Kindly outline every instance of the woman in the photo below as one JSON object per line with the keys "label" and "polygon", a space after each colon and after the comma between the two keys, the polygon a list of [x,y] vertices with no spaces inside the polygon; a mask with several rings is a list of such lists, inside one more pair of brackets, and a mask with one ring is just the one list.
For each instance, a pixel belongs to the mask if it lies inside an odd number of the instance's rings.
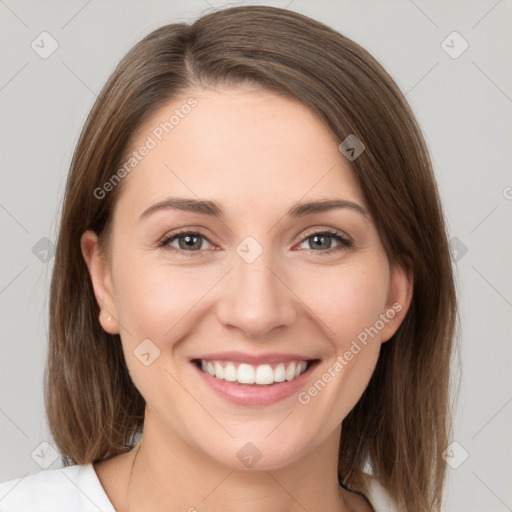
{"label": "woman", "polygon": [[129,52],[110,77],[88,117],[73,158],[67,184],[51,288],[49,356],[46,377],[46,404],[51,432],[67,467],[1,484],[2,510],[241,510],[432,511],[440,509],[445,471],[440,455],[449,441],[449,369],[456,309],[452,271],[442,211],[427,149],[411,110],[393,80],[363,48],[328,27],[299,14],[271,7],[245,6],[208,13],[191,25],[171,24],[153,31]]}

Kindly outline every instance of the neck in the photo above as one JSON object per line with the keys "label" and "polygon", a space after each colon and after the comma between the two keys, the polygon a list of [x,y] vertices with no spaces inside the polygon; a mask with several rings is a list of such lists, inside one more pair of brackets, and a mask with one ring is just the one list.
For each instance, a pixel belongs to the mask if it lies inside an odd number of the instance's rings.
{"label": "neck", "polygon": [[249,470],[234,469],[220,464],[173,434],[160,423],[153,413],[146,412],[143,439],[137,451],[133,450],[133,469],[127,492],[128,510],[167,511],[196,511],[221,510],[228,512],[243,510],[249,512],[268,510],[275,512],[302,512],[306,510],[335,510],[341,512],[350,510],[345,503],[346,491],[340,489],[337,476],[337,462],[340,434],[339,428],[323,443],[304,456],[284,467],[257,469],[257,464]]}

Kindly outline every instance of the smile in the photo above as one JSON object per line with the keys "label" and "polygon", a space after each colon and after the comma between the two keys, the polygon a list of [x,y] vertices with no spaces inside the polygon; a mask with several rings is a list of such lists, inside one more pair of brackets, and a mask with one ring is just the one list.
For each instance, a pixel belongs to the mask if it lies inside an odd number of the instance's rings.
{"label": "smile", "polygon": [[320,359],[309,359],[299,354],[281,354],[253,355],[236,352],[227,352],[220,354],[197,355],[190,360],[201,381],[217,395],[223,399],[241,406],[268,406],[290,397],[306,386],[314,369],[320,364]]}
{"label": "smile", "polygon": [[308,365],[308,361],[296,361],[268,364],[254,365],[245,363],[199,360],[201,370],[205,373],[217,379],[244,384],[269,385],[286,381],[291,381],[303,374],[307,369]]}

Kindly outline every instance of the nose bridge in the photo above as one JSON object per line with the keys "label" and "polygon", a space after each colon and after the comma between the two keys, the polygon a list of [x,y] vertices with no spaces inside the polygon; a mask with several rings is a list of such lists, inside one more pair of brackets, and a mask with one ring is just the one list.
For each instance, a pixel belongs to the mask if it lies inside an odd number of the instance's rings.
{"label": "nose bridge", "polygon": [[283,277],[279,278],[279,265],[272,257],[271,249],[266,250],[253,239],[246,239],[237,247],[236,252],[233,256],[233,268],[228,278],[229,282],[219,310],[219,317],[223,324],[236,327],[243,331],[245,336],[252,338],[262,337],[276,328],[294,323],[296,312],[293,295],[283,282],[287,280]]}

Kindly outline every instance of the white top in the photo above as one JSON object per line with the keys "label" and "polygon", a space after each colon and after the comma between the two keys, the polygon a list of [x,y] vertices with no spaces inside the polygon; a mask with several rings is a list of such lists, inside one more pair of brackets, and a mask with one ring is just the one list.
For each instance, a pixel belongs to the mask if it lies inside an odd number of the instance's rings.
{"label": "white top", "polygon": [[[42,471],[20,478],[0,483],[0,512],[116,512],[103,488],[94,469],[93,464],[75,465],[59,469]],[[396,507],[385,490],[376,479],[370,477],[369,493],[367,497],[376,512],[396,512]]]}

